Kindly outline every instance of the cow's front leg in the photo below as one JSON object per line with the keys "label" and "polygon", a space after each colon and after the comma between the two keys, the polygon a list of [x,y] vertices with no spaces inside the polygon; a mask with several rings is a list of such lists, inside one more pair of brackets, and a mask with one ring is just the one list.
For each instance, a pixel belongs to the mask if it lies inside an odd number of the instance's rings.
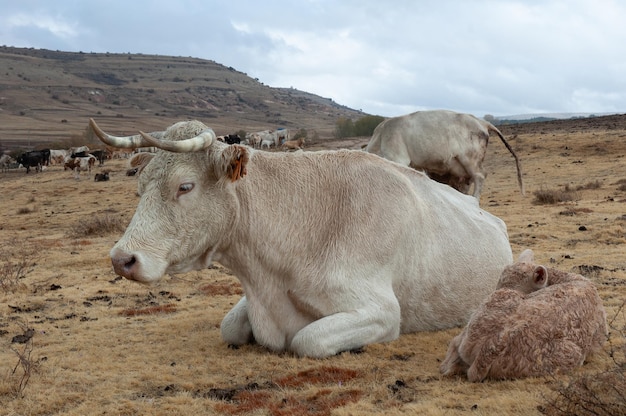
{"label": "cow's front leg", "polygon": [[240,300],[226,315],[223,319],[221,325],[221,335],[224,341],[230,345],[235,345],[237,346],[253,342],[254,340],[252,329],[248,316],[248,303],[246,298],[244,295]]}
{"label": "cow's front leg", "polygon": [[374,302],[366,307],[345,312],[336,313],[317,320],[301,329],[293,338],[289,349],[298,355],[316,358],[321,358],[334,355],[341,352],[358,348],[373,343],[390,341],[396,339],[400,332],[400,307],[394,296],[393,300],[389,299],[382,304],[378,302]]}

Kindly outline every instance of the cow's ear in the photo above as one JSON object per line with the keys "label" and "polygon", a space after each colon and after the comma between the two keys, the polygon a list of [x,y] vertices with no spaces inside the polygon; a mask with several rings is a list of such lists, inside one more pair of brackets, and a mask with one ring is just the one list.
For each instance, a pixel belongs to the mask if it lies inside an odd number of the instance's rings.
{"label": "cow's ear", "polygon": [[533,263],[534,261],[534,254],[532,250],[530,249],[526,249],[521,253],[519,257],[518,262]]}
{"label": "cow's ear", "polygon": [[224,168],[224,172],[229,179],[234,182],[244,177],[247,173],[247,165],[249,161],[250,153],[248,148],[244,146],[234,144],[226,147],[221,156]]}
{"label": "cow's ear", "polygon": [[536,266],[533,273],[533,284],[537,290],[547,286],[548,277],[548,273],[547,269],[543,266]]}
{"label": "cow's ear", "polygon": [[144,155],[141,160],[141,163],[137,166],[137,173],[138,177],[142,172],[145,167],[149,164],[156,154],[152,153],[145,152],[143,153],[138,153],[138,155]]}

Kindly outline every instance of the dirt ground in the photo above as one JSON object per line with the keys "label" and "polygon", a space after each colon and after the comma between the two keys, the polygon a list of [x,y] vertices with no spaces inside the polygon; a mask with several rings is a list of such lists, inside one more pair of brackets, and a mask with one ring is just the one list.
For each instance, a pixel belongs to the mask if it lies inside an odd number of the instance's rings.
{"label": "dirt ground", "polygon": [[[241,296],[241,286],[228,270],[217,264],[211,269],[166,278],[152,287],[120,279],[113,271],[107,254],[129,221],[137,205],[136,179],[125,175],[127,161],[114,159],[95,171],[110,170],[109,182],[93,182],[94,171],[75,180],[72,173],[56,165],[41,173],[25,175],[24,170],[0,173],[0,364],[0,414],[17,415],[154,414],[300,415],[428,414],[526,415],[541,414],[558,387],[571,379],[569,375],[472,384],[461,378],[441,378],[438,368],[449,342],[461,329],[403,335],[392,343],[369,345],[359,354],[347,353],[320,360],[271,353],[255,344],[231,350],[219,337],[220,320]],[[513,158],[494,135],[485,162],[487,175],[480,206],[506,221],[514,257],[527,247],[534,250],[537,262],[586,275],[596,282],[611,324],[611,337],[603,352],[591,358],[573,377],[600,372],[623,361],[626,287],[626,184],[626,128],[621,126],[577,127],[568,124],[507,128],[505,134],[521,160],[527,192],[524,198],[517,187]],[[360,148],[368,138],[320,143],[314,148]],[[537,203],[537,195],[551,192],[569,197],[565,202]]]}

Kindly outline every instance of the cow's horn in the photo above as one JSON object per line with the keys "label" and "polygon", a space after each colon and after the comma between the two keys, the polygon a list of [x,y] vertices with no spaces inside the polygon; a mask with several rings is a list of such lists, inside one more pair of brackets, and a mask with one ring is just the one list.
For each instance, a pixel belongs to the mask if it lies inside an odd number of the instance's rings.
{"label": "cow's horn", "polygon": [[149,146],[153,146],[170,152],[183,153],[192,152],[204,149],[210,146],[216,138],[215,134],[212,129],[207,129],[198,135],[192,138],[177,141],[167,140],[159,140],[144,132],[139,132],[145,141],[149,143]]}
{"label": "cow's horn", "polygon": [[151,145],[147,144],[144,139],[141,135],[125,136],[113,136],[108,134],[101,130],[94,120],[90,117],[89,125],[93,130],[95,134],[99,137],[101,141],[113,147],[120,148],[131,148],[146,147]]}

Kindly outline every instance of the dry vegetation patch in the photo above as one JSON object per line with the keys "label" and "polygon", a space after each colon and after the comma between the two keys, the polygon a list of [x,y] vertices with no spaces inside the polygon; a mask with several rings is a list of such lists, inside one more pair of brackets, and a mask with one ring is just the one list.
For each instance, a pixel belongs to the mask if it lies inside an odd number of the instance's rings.
{"label": "dry vegetation patch", "polygon": [[7,241],[2,242],[0,246],[0,292],[8,292],[12,293],[25,286],[22,281],[32,269],[36,262],[38,256],[36,247],[18,239],[14,238]]}
{"label": "dry vegetation patch", "polygon": [[565,210],[559,212],[559,215],[572,216],[589,213],[592,213],[593,211],[592,209],[585,207],[566,207]]}
{"label": "dry vegetation patch", "polygon": [[125,309],[118,313],[121,315],[131,317],[129,316],[149,315],[161,313],[171,313],[176,312],[177,309],[175,305],[171,304],[164,305],[159,305],[142,308],[137,308]]}
{"label": "dry vegetation patch", "polygon": [[75,224],[67,234],[71,237],[76,238],[96,236],[103,236],[115,233],[123,233],[128,223],[123,218],[118,215],[115,215],[106,213],[88,217],[77,222]]}
{"label": "dry vegetation patch", "polygon": [[210,296],[220,296],[239,295],[243,295],[243,290],[240,283],[232,281],[217,281],[212,283],[204,284],[198,289],[203,293]]}
{"label": "dry vegetation patch", "polygon": [[543,188],[538,190],[533,193],[535,198],[532,203],[545,205],[573,201],[579,199],[579,194],[573,190],[568,187],[564,187],[563,189],[549,189]]}
{"label": "dry vegetation patch", "polygon": [[554,394],[546,400],[545,405],[541,407],[542,413],[552,416],[556,415],[563,416],[609,416],[626,414],[626,326],[616,326],[617,317],[624,314],[626,303],[622,303],[615,317],[609,321],[611,332],[608,349],[612,362],[609,362],[608,368],[600,371],[580,375],[576,377],[569,377],[567,381],[558,381],[556,387],[552,387]]}
{"label": "dry vegetation patch", "polygon": [[[264,410],[274,416],[284,416],[307,415],[323,416],[330,415],[332,410],[358,401],[364,394],[363,390],[338,388],[324,388],[324,386],[333,385],[339,386],[359,376],[357,371],[338,367],[320,366],[280,378],[272,382],[267,382],[260,385],[256,383],[251,383],[244,386],[228,389],[212,389],[207,393],[207,397],[227,402],[215,406],[219,410],[227,414],[237,415],[260,410]],[[274,394],[275,389],[290,389],[291,393],[278,395]],[[314,387],[322,387],[320,388],[310,389]]]}

